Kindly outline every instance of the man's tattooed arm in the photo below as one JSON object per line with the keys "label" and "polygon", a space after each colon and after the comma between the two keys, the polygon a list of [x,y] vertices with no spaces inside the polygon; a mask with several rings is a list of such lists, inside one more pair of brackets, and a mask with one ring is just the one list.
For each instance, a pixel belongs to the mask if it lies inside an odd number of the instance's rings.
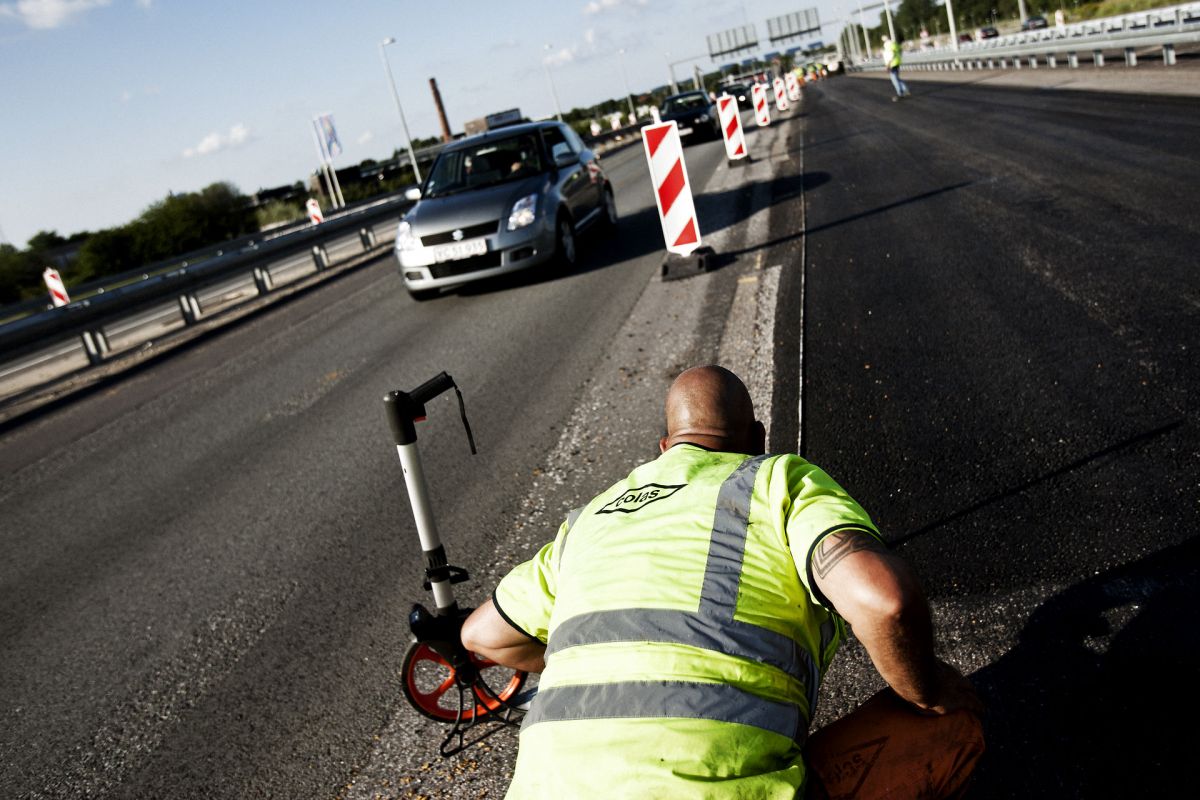
{"label": "man's tattooed arm", "polygon": [[861,530],[853,529],[844,529],[828,534],[818,544],[812,555],[812,566],[817,578],[824,579],[846,557],[853,553],[865,550],[887,554],[887,548],[871,535]]}

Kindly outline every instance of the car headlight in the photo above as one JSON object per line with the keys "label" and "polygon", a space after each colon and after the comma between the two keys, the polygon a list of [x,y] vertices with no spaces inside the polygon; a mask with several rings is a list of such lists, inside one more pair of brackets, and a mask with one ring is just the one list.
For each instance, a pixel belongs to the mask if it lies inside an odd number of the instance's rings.
{"label": "car headlight", "polygon": [[395,249],[405,251],[419,249],[421,245],[419,237],[413,235],[410,223],[406,221],[401,221],[398,227],[395,242]]}
{"label": "car headlight", "polygon": [[507,225],[507,230],[512,231],[532,224],[535,219],[537,207],[537,194],[530,194],[518,200],[512,208]]}
{"label": "car headlight", "polygon": [[695,123],[703,123],[709,121],[709,115],[705,113],[696,118]]}

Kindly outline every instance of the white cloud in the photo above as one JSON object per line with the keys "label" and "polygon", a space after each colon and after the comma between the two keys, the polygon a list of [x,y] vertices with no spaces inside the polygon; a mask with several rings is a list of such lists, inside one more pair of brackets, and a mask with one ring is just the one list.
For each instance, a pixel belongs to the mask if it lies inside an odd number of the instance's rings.
{"label": "white cloud", "polygon": [[357,138],[356,143],[360,145],[364,145],[368,143],[373,140],[374,136],[372,131],[366,131]]}
{"label": "white cloud", "polygon": [[569,48],[563,48],[544,57],[544,63],[549,66],[554,67],[561,66],[574,60],[575,56],[576,46]]}
{"label": "white cloud", "polygon": [[137,0],[137,5],[142,8],[146,9],[150,8],[153,4],[154,0]]}
{"label": "white cloud", "polygon": [[0,17],[7,17],[19,20],[31,29],[51,29],[59,27],[71,18],[96,8],[110,5],[111,0],[18,0],[14,2],[0,4]]}
{"label": "white cloud", "polygon": [[593,45],[595,41],[595,32],[594,28],[588,28],[584,33],[584,39],[587,44]]}
{"label": "white cloud", "polygon": [[224,135],[218,132],[212,132],[207,135],[194,147],[188,148],[183,151],[182,156],[189,159],[194,157],[203,156],[239,146],[250,140],[250,132],[243,124],[239,123],[231,127],[228,133]]}
{"label": "white cloud", "polygon": [[126,89],[122,91],[120,96],[120,100],[124,105],[130,102],[134,96],[132,91]]}
{"label": "white cloud", "polygon": [[637,6],[639,7],[647,5],[648,0],[593,0],[585,5],[583,11],[584,15],[592,15],[616,9],[622,6]]}

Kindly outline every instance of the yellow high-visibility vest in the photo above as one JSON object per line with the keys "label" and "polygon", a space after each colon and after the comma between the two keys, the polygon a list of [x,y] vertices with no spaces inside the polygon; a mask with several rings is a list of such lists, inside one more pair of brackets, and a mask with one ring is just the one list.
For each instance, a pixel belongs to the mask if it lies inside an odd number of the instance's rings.
{"label": "yellow high-visibility vest", "polygon": [[828,532],[852,527],[878,535],[864,510],[823,471],[796,455],[750,457],[680,444],[638,469],[567,518],[555,540],[500,581],[493,598],[501,614],[517,629],[547,644],[547,666],[521,732],[517,765],[508,798],[794,798],[806,781],[801,751],[821,680],[844,634],[844,623],[818,599],[808,568],[810,552]]}

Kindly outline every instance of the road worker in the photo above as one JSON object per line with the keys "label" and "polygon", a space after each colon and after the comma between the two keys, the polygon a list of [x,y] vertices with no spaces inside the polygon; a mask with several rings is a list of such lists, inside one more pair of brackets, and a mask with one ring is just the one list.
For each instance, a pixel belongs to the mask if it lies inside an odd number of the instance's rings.
{"label": "road worker", "polygon": [[902,60],[902,50],[900,43],[885,35],[883,39],[883,58],[888,67],[889,73],[896,95],[893,99],[894,102],[910,95],[907,85],[900,77],[900,67]]}
{"label": "road worker", "polygon": [[[983,748],[977,696],[959,672],[936,657],[928,607],[918,581],[906,563],[888,551],[866,511],[824,472],[797,455],[764,455],[765,434],[743,382],[723,367],[687,369],[673,382],[666,399],[666,434],[659,442],[661,454],[568,516],[554,540],[506,576],[462,628],[463,645],[508,667],[542,673],[538,693],[524,721],[509,798],[680,798],[945,797],[962,790]],[[845,633],[848,622],[890,687],[805,742],[821,681]]]}

